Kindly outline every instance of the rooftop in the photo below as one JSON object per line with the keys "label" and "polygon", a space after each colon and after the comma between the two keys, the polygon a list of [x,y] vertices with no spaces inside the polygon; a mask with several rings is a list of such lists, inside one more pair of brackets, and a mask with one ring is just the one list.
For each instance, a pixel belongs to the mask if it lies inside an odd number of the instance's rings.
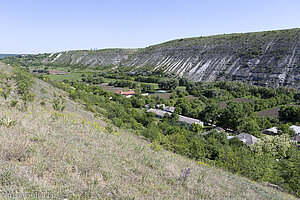
{"label": "rooftop", "polygon": [[118,94],[127,95],[131,95],[135,94],[135,91],[132,90],[128,91],[123,91],[119,90],[113,93]]}
{"label": "rooftop", "polygon": [[277,127],[271,127],[273,128],[266,129],[262,131],[263,133],[268,134],[277,134],[278,132],[278,131]]}
{"label": "rooftop", "polygon": [[300,126],[293,125],[289,127],[289,129],[293,130],[297,133],[295,134],[300,134]]}
{"label": "rooftop", "polygon": [[257,143],[258,139],[255,137],[249,134],[245,133],[242,133],[236,136],[240,141],[241,141],[249,146],[250,145]]}
{"label": "rooftop", "polygon": [[[179,120],[180,122],[184,122],[188,124],[194,124],[192,123],[201,124],[199,125],[203,126],[203,122],[197,119],[192,118],[180,115],[179,116]],[[156,114],[157,115],[161,117],[163,117],[166,115],[164,114],[172,115],[170,114],[172,113],[161,110],[157,109],[152,109],[152,108],[150,109],[146,112],[151,112]]]}
{"label": "rooftop", "polygon": [[258,142],[258,139],[255,137],[249,134],[245,133],[242,133],[236,136],[229,136],[226,138],[231,139],[235,137],[236,137],[241,141],[249,146]]}

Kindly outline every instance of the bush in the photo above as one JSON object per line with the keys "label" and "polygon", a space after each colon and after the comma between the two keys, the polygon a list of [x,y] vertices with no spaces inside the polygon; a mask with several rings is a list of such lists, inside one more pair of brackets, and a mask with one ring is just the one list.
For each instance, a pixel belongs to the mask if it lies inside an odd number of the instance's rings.
{"label": "bush", "polygon": [[54,99],[53,102],[53,108],[58,111],[62,111],[67,107],[64,105],[65,101],[62,97],[62,96],[59,97]]}
{"label": "bush", "polygon": [[5,125],[3,126],[10,127],[12,126],[17,122],[11,118],[7,117],[9,118],[5,117],[1,117],[3,118],[0,118],[0,125]]}
{"label": "bush", "polygon": [[18,101],[16,100],[12,100],[10,104],[11,107],[15,107],[17,105]]}
{"label": "bush", "polygon": [[45,106],[47,104],[45,103],[47,102],[44,101],[40,102],[41,107],[42,106]]}

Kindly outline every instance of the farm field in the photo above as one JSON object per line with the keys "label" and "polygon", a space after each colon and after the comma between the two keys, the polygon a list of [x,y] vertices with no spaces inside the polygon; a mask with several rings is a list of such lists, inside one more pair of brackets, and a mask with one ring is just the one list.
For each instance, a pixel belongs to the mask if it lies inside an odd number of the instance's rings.
{"label": "farm field", "polygon": [[165,99],[169,99],[172,93],[156,93],[154,94],[150,94],[151,98],[152,97],[160,96],[158,97]]}
{"label": "farm field", "polygon": [[75,73],[70,73],[63,75],[51,74],[47,75],[43,75],[44,77],[48,77],[50,79],[58,81],[61,81],[66,79],[67,80],[80,80],[81,78],[81,74]]}
{"label": "farm field", "polygon": [[114,92],[115,91],[121,90],[123,91],[130,90],[130,88],[126,87],[119,87],[109,86],[108,83],[103,83],[95,86],[100,86],[103,90],[108,91]]}
{"label": "farm field", "polygon": [[191,102],[192,101],[195,99],[197,99],[199,98],[191,95],[189,95],[184,98],[188,98],[186,99]]}
{"label": "farm field", "polygon": [[231,101],[234,102],[246,102],[247,103],[255,101],[256,100],[241,98],[236,98],[228,101],[224,101],[219,103],[221,107],[222,108],[226,108],[227,104],[227,102]]}
{"label": "farm field", "polygon": [[[257,116],[265,116],[274,117],[278,117],[279,115],[279,111],[282,106],[278,106],[273,108],[272,108],[258,112],[257,111]],[[285,106],[293,106],[300,107],[300,105],[288,104]]]}

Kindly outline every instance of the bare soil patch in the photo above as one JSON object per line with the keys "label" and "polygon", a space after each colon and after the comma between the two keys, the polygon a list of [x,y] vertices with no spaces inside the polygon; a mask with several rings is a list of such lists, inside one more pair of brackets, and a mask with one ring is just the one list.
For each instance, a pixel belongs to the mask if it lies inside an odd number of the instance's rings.
{"label": "bare soil patch", "polygon": [[188,99],[187,100],[191,102],[192,101],[195,99],[197,99],[199,98],[191,95],[184,97]]}
{"label": "bare soil patch", "polygon": [[103,84],[99,84],[95,86],[100,86],[103,90],[110,91],[112,92],[120,90],[125,91],[131,89],[127,87],[121,88],[123,87],[119,87],[109,86],[108,83],[101,83]]}
{"label": "bare soil patch", "polygon": [[231,101],[234,102],[243,102],[250,103],[248,102],[253,102],[256,100],[241,98],[236,98],[228,101],[224,101],[219,103],[221,108],[226,108],[227,104],[227,102]]}
{"label": "bare soil patch", "polygon": [[160,98],[169,99],[172,93],[157,93],[153,94],[150,94],[151,97],[154,97],[159,96]]}
{"label": "bare soil patch", "polygon": [[[258,112],[257,111],[257,116],[263,116],[278,117],[279,115],[279,111],[282,106],[279,106],[269,109]],[[293,106],[300,107],[300,105],[287,104],[286,106]]]}

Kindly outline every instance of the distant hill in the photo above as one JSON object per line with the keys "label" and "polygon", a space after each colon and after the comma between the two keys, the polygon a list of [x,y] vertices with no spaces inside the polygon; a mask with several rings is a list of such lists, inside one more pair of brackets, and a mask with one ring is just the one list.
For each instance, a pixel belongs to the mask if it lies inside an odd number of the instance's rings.
{"label": "distant hill", "polygon": [[179,39],[152,46],[146,48],[129,50],[123,49],[89,50],[63,52],[52,54],[43,54],[26,56],[21,60],[25,63],[37,64],[74,65],[82,65],[90,67],[109,65],[121,65],[135,68],[148,67],[149,70],[162,69],[166,72],[172,72],[181,76],[185,76],[194,81],[203,81],[236,80],[264,86],[273,87],[282,86],[300,88],[300,28],[293,29],[259,32],[217,35],[213,36]]}
{"label": "distant hill", "polygon": [[19,54],[0,54],[0,59],[7,57],[16,56]]}

